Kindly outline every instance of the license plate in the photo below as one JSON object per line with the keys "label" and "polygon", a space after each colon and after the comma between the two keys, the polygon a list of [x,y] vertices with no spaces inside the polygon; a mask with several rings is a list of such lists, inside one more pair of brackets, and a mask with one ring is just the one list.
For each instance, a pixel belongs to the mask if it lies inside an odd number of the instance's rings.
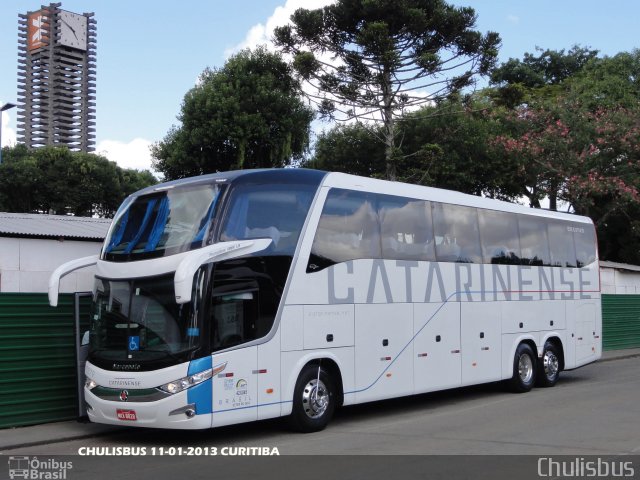
{"label": "license plate", "polygon": [[117,409],[117,417],[119,420],[130,421],[137,421],[136,411],[132,410]]}

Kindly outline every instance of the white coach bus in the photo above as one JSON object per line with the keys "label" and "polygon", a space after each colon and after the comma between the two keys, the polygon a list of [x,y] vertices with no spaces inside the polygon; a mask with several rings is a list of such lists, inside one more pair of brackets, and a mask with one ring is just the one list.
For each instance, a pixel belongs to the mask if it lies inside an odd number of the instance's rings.
{"label": "white coach bus", "polygon": [[85,397],[89,417],[93,422],[148,427],[201,429],[286,415],[298,431],[320,431],[330,420],[336,407],[505,379],[516,392],[527,392],[535,385],[552,387],[562,372],[593,362],[601,356],[601,314],[595,229],[589,218],[547,211],[438,189],[304,169],[280,169],[220,173],[165,183],[139,191],[127,199],[116,214],[100,255],[64,264],[50,277],[50,304],[56,305],[60,277],[75,269],[96,264]]}

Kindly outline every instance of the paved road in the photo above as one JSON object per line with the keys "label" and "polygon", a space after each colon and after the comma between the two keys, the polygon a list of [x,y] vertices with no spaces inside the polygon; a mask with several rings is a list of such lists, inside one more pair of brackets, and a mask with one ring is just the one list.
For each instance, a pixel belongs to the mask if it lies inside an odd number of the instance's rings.
{"label": "paved road", "polygon": [[[572,372],[563,372],[560,382],[552,389],[534,389],[531,393],[517,395],[505,392],[499,383],[343,408],[325,431],[306,435],[286,432],[279,421],[267,421],[197,432],[164,431],[126,428],[99,437],[3,451],[7,455],[34,455],[77,454],[80,447],[92,446],[109,447],[145,447],[148,453],[152,447],[216,447],[219,453],[223,447],[276,447],[281,455],[402,454],[471,454],[592,455],[640,454],[640,358],[631,358],[594,364]],[[189,464],[196,468],[198,460],[190,457]],[[149,466],[154,457],[145,457]]]}

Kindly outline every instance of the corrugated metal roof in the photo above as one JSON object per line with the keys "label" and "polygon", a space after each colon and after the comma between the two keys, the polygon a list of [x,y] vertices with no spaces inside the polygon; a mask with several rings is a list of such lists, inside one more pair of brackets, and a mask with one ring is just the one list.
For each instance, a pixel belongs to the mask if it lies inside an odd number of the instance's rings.
{"label": "corrugated metal roof", "polygon": [[619,270],[624,270],[631,271],[640,272],[640,266],[621,263],[605,261],[600,261],[599,263],[601,267],[611,268]]}
{"label": "corrugated metal roof", "polygon": [[98,240],[103,240],[106,236],[109,227],[111,223],[111,219],[54,215],[11,213],[0,212],[0,236],[13,236],[59,238],[59,237]]}

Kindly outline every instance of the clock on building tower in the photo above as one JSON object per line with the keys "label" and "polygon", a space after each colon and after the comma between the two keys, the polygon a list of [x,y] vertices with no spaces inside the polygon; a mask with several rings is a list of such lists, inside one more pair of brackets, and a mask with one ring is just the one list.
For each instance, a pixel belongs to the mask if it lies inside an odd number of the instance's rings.
{"label": "clock on building tower", "polygon": [[91,152],[95,150],[96,112],[96,47],[97,23],[92,12],[76,13],[62,9],[62,4],[58,2],[41,6],[40,10],[19,14],[18,89],[18,141],[31,149],[49,145],[64,145],[73,151]]}
{"label": "clock on building tower", "polygon": [[58,44],[82,50],[86,50],[87,46],[87,16],[76,14],[68,11],[60,10],[58,15],[59,25],[59,35]]}

